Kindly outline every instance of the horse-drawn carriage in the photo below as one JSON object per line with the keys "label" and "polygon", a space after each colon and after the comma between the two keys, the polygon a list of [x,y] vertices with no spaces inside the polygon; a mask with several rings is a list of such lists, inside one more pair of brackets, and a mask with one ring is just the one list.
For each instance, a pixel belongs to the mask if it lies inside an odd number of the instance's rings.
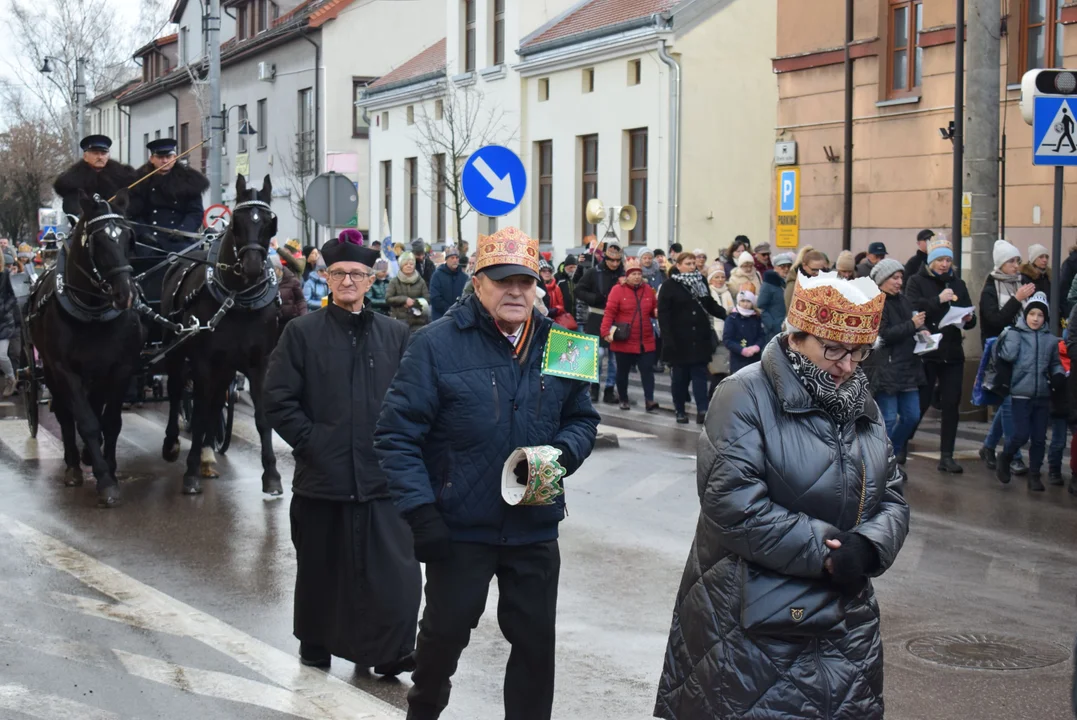
{"label": "horse-drawn carriage", "polygon": [[[262,191],[248,190],[242,178],[237,179],[237,210],[244,210],[222,234],[203,233],[182,253],[138,253],[133,225],[122,216],[127,194],[123,191],[110,203],[101,198],[82,198],[83,214],[52,268],[26,279],[27,290],[21,313],[21,362],[18,377],[31,437],[36,437],[44,386],[52,392],[49,404],[60,424],[65,448],[65,485],[83,485],[80,461],[95,468],[100,506],[111,507],[119,502],[115,454],[123,404],[168,401],[169,418],[162,453],[167,461],[179,459],[179,418],[193,438],[183,485],[185,494],[201,493],[201,477],[215,477],[212,452],[225,453],[230,445],[237,395],[237,371],[248,375],[263,449],[263,491],[276,495],[282,493],[271,446],[271,433],[260,406],[265,364],[276,338],[277,279],[266,254],[277,223],[270,207],[271,190],[267,176]],[[81,454],[75,447],[76,428],[84,443]]]}

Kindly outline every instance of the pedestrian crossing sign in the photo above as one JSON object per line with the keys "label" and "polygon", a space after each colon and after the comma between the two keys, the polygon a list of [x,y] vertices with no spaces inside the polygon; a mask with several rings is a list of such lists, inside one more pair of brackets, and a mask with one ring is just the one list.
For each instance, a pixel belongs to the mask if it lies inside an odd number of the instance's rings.
{"label": "pedestrian crossing sign", "polygon": [[1034,98],[1033,146],[1034,150],[1033,165],[1058,166],[1077,166],[1077,102],[1077,98],[1043,96]]}
{"label": "pedestrian crossing sign", "polygon": [[555,325],[550,330],[544,350],[542,369],[543,374],[594,383],[598,383],[598,359],[599,337],[567,330]]}

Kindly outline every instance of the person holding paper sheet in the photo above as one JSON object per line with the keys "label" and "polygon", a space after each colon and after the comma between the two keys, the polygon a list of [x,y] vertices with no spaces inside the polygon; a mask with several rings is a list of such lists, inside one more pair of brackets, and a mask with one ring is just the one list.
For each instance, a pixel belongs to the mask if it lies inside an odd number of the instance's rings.
{"label": "person holding paper sheet", "polygon": [[906,442],[920,420],[919,389],[926,381],[922,359],[914,353],[918,334],[922,332],[927,317],[924,312],[915,312],[910,301],[902,292],[904,268],[897,260],[885,258],[872,267],[871,277],[886,296],[879,329],[880,346],[864,364],[876,402],[882,414],[897,462],[904,466],[906,459]]}
{"label": "person holding paper sheet", "polygon": [[[935,399],[937,387],[937,404],[942,414],[939,471],[959,474],[964,470],[953,458],[962,390],[965,358],[962,343],[962,330],[971,330],[977,325],[967,287],[952,269],[953,255],[951,244],[945,236],[938,235],[929,242],[929,258],[918,273],[909,279],[906,294],[914,310],[926,313],[925,327],[933,334],[941,332],[942,338],[937,350],[923,355],[926,384],[920,387],[920,413],[921,419]],[[970,307],[961,327],[952,325],[940,329],[940,323],[952,307]]]}
{"label": "person holding paper sheet", "polygon": [[[1020,251],[1010,243],[1001,239],[995,242],[993,250],[994,269],[985,280],[980,299],[981,334],[983,343],[992,338],[997,338],[1006,328],[1014,326],[1022,312],[1022,304],[1036,292],[1036,286],[1030,283],[1022,284],[1019,269],[1021,260]],[[1012,400],[1008,395],[999,406],[979,453],[987,468],[991,470],[996,470],[996,448],[1000,441],[1013,435],[1014,431],[1011,419]],[[1019,450],[1013,459],[1012,474],[1023,475],[1028,472]]]}

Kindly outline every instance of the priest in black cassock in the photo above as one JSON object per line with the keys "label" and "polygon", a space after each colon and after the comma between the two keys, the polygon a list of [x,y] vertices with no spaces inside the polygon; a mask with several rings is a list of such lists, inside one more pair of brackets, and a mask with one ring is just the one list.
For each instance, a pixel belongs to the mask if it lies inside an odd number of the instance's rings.
{"label": "priest in black cassock", "polygon": [[266,413],[277,433],[292,446],[296,464],[290,513],[292,538],[298,557],[293,631],[300,642],[300,658],[304,665],[328,668],[334,655],[380,674],[393,676],[412,671],[422,576],[414,556],[412,532],[392,502],[387,482],[374,454],[373,435],[382,402],[404,354],[409,334],[406,325],[370,310],[365,296],[373,282],[377,251],[337,238],[322,247],[330,291],[328,306],[288,323],[270,360],[265,391]]}

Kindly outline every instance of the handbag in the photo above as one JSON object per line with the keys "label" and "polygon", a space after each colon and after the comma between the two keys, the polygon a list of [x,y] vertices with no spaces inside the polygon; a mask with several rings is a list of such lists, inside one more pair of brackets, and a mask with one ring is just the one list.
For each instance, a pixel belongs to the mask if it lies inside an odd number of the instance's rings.
{"label": "handbag", "polygon": [[[844,634],[845,611],[841,591],[828,582],[790,576],[770,571],[747,561],[742,561],[741,576],[741,626],[748,633],[781,636],[817,636],[831,633]],[[866,499],[866,467],[862,459],[862,488],[856,526],[861,522]]]}
{"label": "handbag", "polygon": [[1013,370],[1013,364],[1003,359],[999,355],[1001,344],[1010,328],[1006,328],[996,340],[990,350],[990,356],[984,371],[982,387],[1002,400],[1010,394]]}
{"label": "handbag", "polygon": [[624,342],[628,340],[630,336],[631,329],[634,324],[636,318],[641,310],[639,294],[635,292],[636,298],[636,303],[637,307],[631,321],[627,323],[613,323],[614,331],[613,337],[614,341]]}

